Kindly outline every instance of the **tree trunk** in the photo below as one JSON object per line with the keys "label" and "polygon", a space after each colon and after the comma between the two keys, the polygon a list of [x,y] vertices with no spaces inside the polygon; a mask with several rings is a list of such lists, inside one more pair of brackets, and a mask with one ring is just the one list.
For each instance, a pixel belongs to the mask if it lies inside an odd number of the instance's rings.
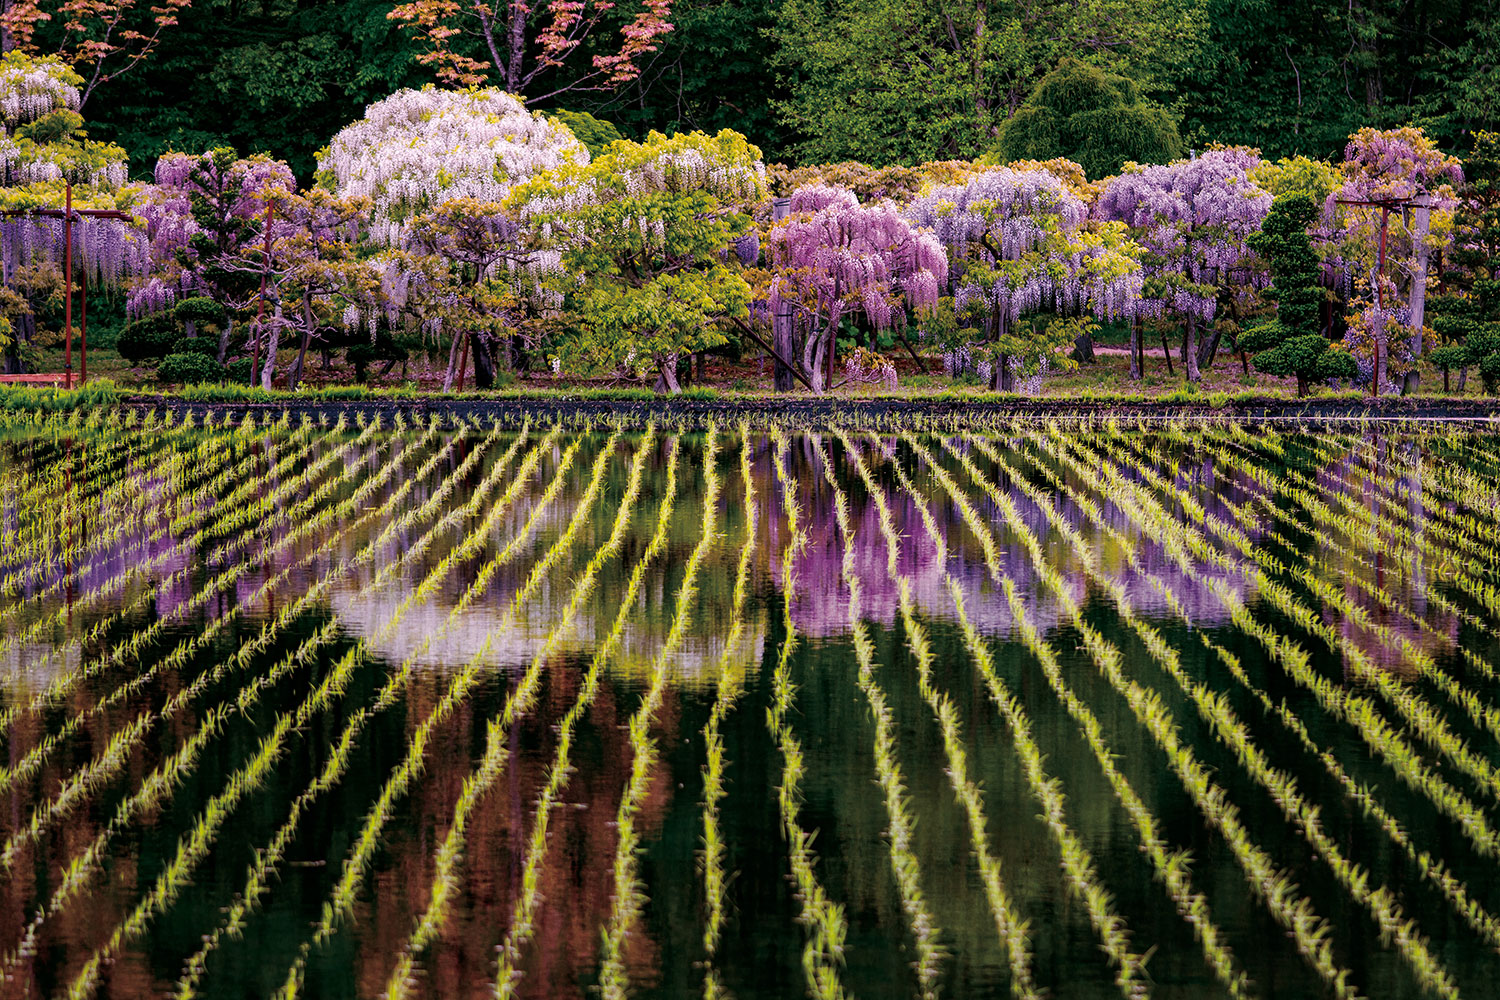
{"label": "tree trunk", "polygon": [[1172,361],[1169,344],[1166,335],[1164,325],[1159,330],[1166,365],[1168,369],[1169,376],[1174,376],[1175,372]]}
{"label": "tree trunk", "polygon": [[234,318],[229,318],[222,327],[218,345],[217,360],[221,365],[225,363],[229,345],[232,339],[235,322]]}
{"label": "tree trunk", "polygon": [[1303,397],[1307,396],[1309,387],[1307,375],[1299,372],[1297,375],[1298,396]]}
{"label": "tree trunk", "polygon": [[455,330],[451,340],[448,364],[442,387],[442,392],[447,393],[452,391],[458,367],[460,351],[460,345],[464,337],[463,332]]}
{"label": "tree trunk", "polygon": [[[796,356],[794,309],[792,302],[782,300],[778,302],[777,308],[772,318],[772,342],[776,352],[783,358],[791,359]],[[792,392],[794,388],[794,378],[791,368],[777,360],[774,365],[773,386],[776,393]],[[790,211],[790,197],[772,198],[772,221],[779,221],[786,218]]]}
{"label": "tree trunk", "polygon": [[273,322],[270,329],[264,365],[261,375],[261,382],[262,388],[268,390],[272,388],[272,384],[281,329],[282,307],[278,299],[275,307]]}
{"label": "tree trunk", "polygon": [[1074,359],[1081,363],[1092,364],[1096,362],[1096,358],[1092,336],[1086,333],[1074,338]]}
{"label": "tree trunk", "polygon": [[303,332],[298,351],[289,374],[287,387],[288,391],[294,391],[297,387],[304,367],[305,357],[311,342],[314,326],[314,318],[312,312],[310,295],[303,293]]}
{"label": "tree trunk", "polygon": [[1462,366],[1459,370],[1459,378],[1456,391],[1461,395],[1464,391],[1466,386],[1467,370],[1467,366]]}
{"label": "tree trunk", "polygon": [[822,394],[825,389],[822,361],[826,338],[822,332],[814,330],[808,333],[803,352],[803,366],[812,390],[816,394]]}
{"label": "tree trunk", "polygon": [[1445,367],[1443,370],[1443,390],[1446,395],[1450,390],[1449,373],[1449,369]]}
{"label": "tree trunk", "polygon": [[491,343],[489,339],[476,331],[469,334],[470,348],[474,361],[474,379],[476,388],[483,390],[490,390],[494,388],[496,371]]}
{"label": "tree trunk", "polygon": [[1211,334],[1200,343],[1198,354],[1198,365],[1200,370],[1211,368],[1216,357],[1223,335],[1222,325],[1216,324]]}
{"label": "tree trunk", "polygon": [[1132,380],[1139,381],[1143,376],[1143,365],[1140,322],[1138,318],[1133,318],[1131,322],[1129,349],[1129,376]]}
{"label": "tree trunk", "polygon": [[700,384],[705,381],[707,373],[706,368],[706,351],[700,351],[696,353],[696,364],[695,381]]}
{"label": "tree trunk", "polygon": [[1189,383],[1195,383],[1201,380],[1201,374],[1198,367],[1197,350],[1196,322],[1194,317],[1189,316],[1185,325],[1183,345],[1183,360],[1186,378]]}
{"label": "tree trunk", "polygon": [[654,355],[659,373],[659,378],[656,392],[660,392],[664,386],[668,393],[674,396],[680,394],[681,388],[677,378],[677,370],[678,356],[674,353],[663,353],[659,352]]}
{"label": "tree trunk", "polygon": [[1014,392],[1014,379],[1010,364],[1011,356],[1006,353],[999,353],[996,365],[996,379],[1000,392]]}
{"label": "tree trunk", "polygon": [[185,336],[188,339],[196,339],[197,335],[196,322],[189,320],[184,322]]}

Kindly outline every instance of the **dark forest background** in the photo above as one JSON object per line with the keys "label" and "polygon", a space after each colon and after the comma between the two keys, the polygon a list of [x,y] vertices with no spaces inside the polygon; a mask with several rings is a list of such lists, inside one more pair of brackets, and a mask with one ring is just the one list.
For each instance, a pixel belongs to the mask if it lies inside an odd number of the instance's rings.
{"label": "dark forest background", "polygon": [[[616,92],[570,92],[560,105],[613,122],[629,138],[658,131],[737,129],[762,148],[768,159],[796,164],[853,158],[880,165],[979,155],[994,145],[997,128],[1019,107],[1039,79],[1065,58],[1076,57],[1134,79],[1144,97],[1176,119],[1187,146],[1219,142],[1258,146],[1268,158],[1294,154],[1336,159],[1348,134],[1362,126],[1420,125],[1446,149],[1462,150],[1471,130],[1500,128],[1500,3],[1471,0],[1038,0],[1011,3],[949,0],[678,0],[671,13],[675,28],[636,81]],[[217,144],[283,157],[307,181],[317,151],[372,100],[432,80],[413,41],[386,17],[389,0],[195,0],[150,59],[99,90],[85,110],[94,136],[124,145],[139,176],[167,149],[200,150]]]}

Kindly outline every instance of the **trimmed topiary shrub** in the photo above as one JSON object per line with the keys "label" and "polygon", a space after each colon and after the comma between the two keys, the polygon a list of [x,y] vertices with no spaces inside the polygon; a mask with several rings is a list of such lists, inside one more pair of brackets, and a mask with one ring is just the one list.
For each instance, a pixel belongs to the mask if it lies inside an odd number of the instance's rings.
{"label": "trimmed topiary shrub", "polygon": [[182,332],[181,326],[171,313],[158,313],[127,323],[120,332],[116,346],[122,357],[135,364],[162,358],[171,353]]}
{"label": "trimmed topiary shrub", "polygon": [[201,337],[191,338],[184,336],[174,342],[169,353],[174,354],[195,354],[217,359],[218,347],[216,338]]}
{"label": "trimmed topiary shrub", "polygon": [[1068,59],[1041,80],[1023,105],[1000,128],[996,153],[1002,162],[1064,157],[1083,166],[1088,176],[1096,179],[1118,173],[1125,162],[1166,163],[1183,156],[1183,144],[1176,125],[1164,109],[1145,102],[1135,81]]}
{"label": "trimmed topiary shrub", "polygon": [[165,356],[157,370],[157,380],[169,384],[186,384],[224,381],[227,374],[225,367],[219,364],[214,358],[195,353],[176,353]]}

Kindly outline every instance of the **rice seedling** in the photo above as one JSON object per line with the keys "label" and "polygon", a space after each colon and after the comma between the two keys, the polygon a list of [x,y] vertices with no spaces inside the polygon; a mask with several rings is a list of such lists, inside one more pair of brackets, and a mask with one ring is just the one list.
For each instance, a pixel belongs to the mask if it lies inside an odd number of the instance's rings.
{"label": "rice seedling", "polygon": [[704,452],[705,487],[700,537],[689,557],[674,600],[672,623],[662,646],[651,662],[648,686],[628,724],[632,760],[629,777],[616,814],[617,843],[613,864],[613,893],[610,913],[604,926],[599,991],[608,1000],[626,1000],[629,981],[623,954],[625,940],[645,901],[644,892],[637,873],[637,858],[640,842],[635,820],[649,788],[652,768],[657,758],[657,747],[649,732],[665,694],[669,660],[690,625],[697,573],[717,540],[716,530],[720,484],[715,462],[719,432],[712,422],[706,429]]}
{"label": "rice seedling", "polygon": [[[1328,430],[1180,420],[1021,419],[1004,412],[816,416],[790,409],[724,430],[672,411],[647,421],[580,406],[560,419],[526,417],[532,403],[482,419],[410,403],[310,413],[132,409],[0,414],[0,638],[3,822],[0,994],[80,996],[140,992],[136,969],[176,970],[173,996],[316,994],[338,980],[389,998],[441,994],[460,981],[501,996],[742,991],[888,997],[1008,990],[1014,997],[1308,992],[1332,997],[1485,994],[1500,934],[1487,876],[1500,857],[1500,665],[1499,446],[1473,428],[1352,422]],[[850,759],[815,728],[853,720],[869,743]],[[446,733],[472,737],[472,755],[448,752]],[[869,963],[874,940],[905,948]],[[423,824],[411,837],[392,835],[409,814]]]}

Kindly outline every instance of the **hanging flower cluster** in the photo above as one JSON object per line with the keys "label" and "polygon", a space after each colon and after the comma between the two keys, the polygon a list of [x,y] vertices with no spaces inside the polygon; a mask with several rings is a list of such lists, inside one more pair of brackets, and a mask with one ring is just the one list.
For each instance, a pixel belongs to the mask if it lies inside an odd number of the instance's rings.
{"label": "hanging flower cluster", "polygon": [[13,51],[0,58],[0,156],[0,183],[7,187],[61,184],[70,181],[76,185],[112,191],[127,182],[125,151],[112,144],[93,142],[83,137],[83,119],[79,113],[81,78],[60,60],[52,57],[34,57]]}
{"label": "hanging flower cluster", "polygon": [[13,50],[0,57],[0,117],[8,134],[20,125],[36,121],[58,110],[78,110],[81,102],[80,91],[83,81],[71,68],[57,58],[34,58]]}
{"label": "hanging flower cluster", "polygon": [[1270,207],[1273,197],[1254,183],[1249,173],[1261,163],[1258,152],[1240,147],[1212,149],[1196,158],[1164,165],[1135,167],[1108,181],[1094,210],[1098,218],[1125,223],[1146,250],[1145,270],[1155,292],[1143,301],[1142,314],[1159,317],[1169,314],[1210,324],[1214,318],[1222,287],[1244,292],[1265,282],[1245,239],[1258,230]]}
{"label": "hanging flower cluster", "polygon": [[373,206],[370,238],[383,245],[400,245],[412,218],[453,198],[468,198],[483,202],[502,202],[515,184],[566,164],[587,164],[590,156],[565,125],[526,110],[521,100],[494,88],[454,92],[429,86],[419,90],[402,90],[367,107],[365,116],[339,132],[319,159],[318,182],[342,196],[369,197]]}
{"label": "hanging flower cluster", "polygon": [[1074,314],[1090,311],[1104,319],[1130,314],[1139,298],[1142,281],[1136,251],[1120,228],[1087,225],[1087,208],[1071,186],[1050,170],[997,168],[977,175],[961,186],[940,187],[909,205],[907,216],[931,230],[953,254],[955,309],[973,313],[978,304],[1014,324],[1022,315],[1039,312]]}
{"label": "hanging flower cluster", "polygon": [[824,363],[842,319],[861,314],[877,329],[886,329],[905,319],[907,310],[934,309],[948,282],[948,257],[936,236],[917,229],[889,202],[865,206],[840,198],[809,216],[794,216],[769,232],[769,258],[774,274],[770,289],[770,306],[773,313],[788,307],[796,318],[802,341],[802,364],[811,383],[820,391],[825,387]]}

